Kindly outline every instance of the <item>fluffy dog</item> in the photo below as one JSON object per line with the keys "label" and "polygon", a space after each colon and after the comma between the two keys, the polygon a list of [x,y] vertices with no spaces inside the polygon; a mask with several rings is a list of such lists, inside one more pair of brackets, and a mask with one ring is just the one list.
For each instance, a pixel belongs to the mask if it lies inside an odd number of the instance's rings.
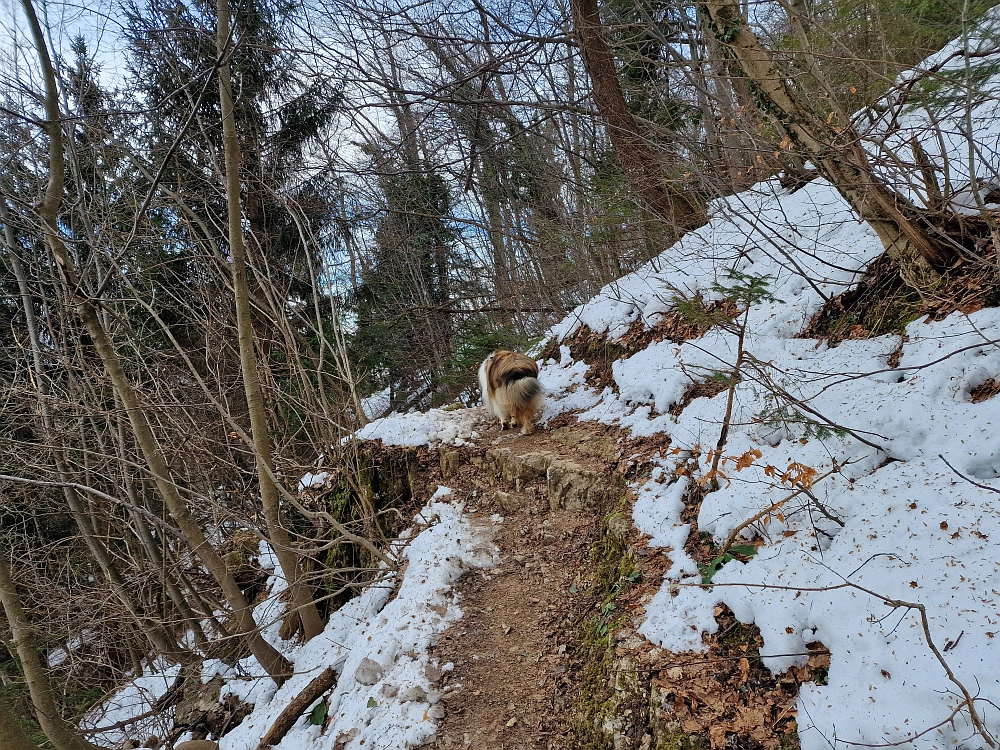
{"label": "fluffy dog", "polygon": [[537,377],[539,370],[537,363],[525,354],[502,350],[489,356],[480,366],[478,376],[484,403],[488,411],[500,419],[501,431],[509,424],[520,424],[522,434],[531,434],[534,430],[532,423],[535,416],[543,407],[544,391]]}

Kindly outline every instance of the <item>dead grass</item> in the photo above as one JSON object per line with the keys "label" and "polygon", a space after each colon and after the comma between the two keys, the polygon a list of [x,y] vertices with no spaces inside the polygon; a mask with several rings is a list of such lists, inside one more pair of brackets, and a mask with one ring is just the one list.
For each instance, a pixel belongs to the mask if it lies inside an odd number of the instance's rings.
{"label": "dead grass", "polygon": [[865,339],[891,333],[901,335],[908,324],[923,317],[933,320],[940,320],[956,311],[968,314],[984,308],[1000,305],[1000,280],[996,268],[997,255],[990,246],[981,260],[961,260],[945,272],[945,283],[940,289],[923,297],[903,283],[893,262],[884,254],[871,263],[863,280],[853,289],[829,300],[798,338],[826,339],[833,347],[846,339]]}

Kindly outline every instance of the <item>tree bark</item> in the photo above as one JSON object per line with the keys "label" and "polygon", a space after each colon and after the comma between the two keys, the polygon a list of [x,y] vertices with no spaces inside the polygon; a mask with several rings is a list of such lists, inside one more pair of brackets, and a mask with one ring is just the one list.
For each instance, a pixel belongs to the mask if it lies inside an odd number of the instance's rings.
{"label": "tree bark", "polygon": [[703,208],[691,194],[670,184],[663,173],[661,157],[628,108],[620,83],[609,45],[605,39],[597,0],[571,0],[570,5],[583,62],[592,82],[592,96],[603,121],[618,161],[630,186],[642,197],[651,211],[668,225],[681,232],[699,227],[708,221]]}
{"label": "tree bark", "polygon": [[182,535],[220,586],[233,612],[237,632],[246,638],[248,646],[263,668],[280,685],[293,670],[288,661],[262,637],[253,617],[251,607],[221,557],[208,541],[174,483],[165,456],[148,420],[136,391],[127,376],[108,334],[100,320],[95,303],[79,294],[80,285],[71,255],[58,230],[57,217],[63,194],[64,162],[61,126],[55,75],[42,30],[30,0],[22,0],[39,57],[45,83],[45,129],[49,139],[49,178],[45,194],[36,206],[45,239],[70,290],[77,294],[77,309],[128,417],[141,452],[159,493]]}
{"label": "tree bark", "polygon": [[0,748],[7,750],[39,750],[38,746],[31,741],[19,723],[13,709],[1,692],[0,695]]}
{"label": "tree bark", "polygon": [[262,737],[259,744],[258,750],[262,750],[280,742],[296,722],[300,715],[324,693],[336,684],[337,674],[332,668],[328,667],[310,682],[282,711]]}
{"label": "tree bark", "polygon": [[761,97],[773,108],[772,112],[790,133],[794,145],[804,150],[823,176],[833,183],[856,212],[876,232],[886,251],[897,264],[904,282],[918,290],[932,289],[941,281],[935,268],[948,260],[906,212],[915,213],[916,209],[890,190],[872,174],[868,156],[861,145],[859,135],[851,125],[845,125],[838,131],[816,114],[778,71],[769,53],[749,29],[737,3],[726,0],[707,0],[706,7],[712,22],[712,31],[721,45],[728,47]]}
{"label": "tree bark", "polygon": [[43,732],[58,750],[98,750],[95,746],[78,736],[72,726],[60,714],[57,708],[51,684],[42,665],[37,642],[15,586],[5,554],[0,554],[0,604],[3,608],[36,715]]}
{"label": "tree bark", "polygon": [[179,650],[175,640],[166,629],[143,612],[143,608],[130,589],[104,544],[96,534],[77,491],[69,484],[72,478],[49,406],[49,392],[37,322],[25,271],[18,255],[16,243],[6,201],[0,198],[0,221],[4,226],[2,243],[7,247],[22,302],[32,355],[32,363],[38,399],[40,428],[53,454],[57,477],[62,486],[62,492],[71,513],[88,548],[102,570],[116,596],[140,627],[155,650],[168,658],[178,658]]}
{"label": "tree bark", "polygon": [[222,62],[219,69],[219,80],[223,134],[229,239],[232,267],[241,369],[249,411],[252,439],[262,503],[269,538],[289,587],[296,612],[301,622],[304,640],[308,640],[324,631],[324,625],[307,584],[302,579],[299,555],[293,546],[291,536],[283,524],[278,489],[275,482],[271,440],[268,428],[266,408],[258,374],[247,271],[246,252],[242,226],[241,187],[240,179],[241,153],[235,122],[229,59],[230,39],[230,12],[228,0],[217,0],[217,49]]}

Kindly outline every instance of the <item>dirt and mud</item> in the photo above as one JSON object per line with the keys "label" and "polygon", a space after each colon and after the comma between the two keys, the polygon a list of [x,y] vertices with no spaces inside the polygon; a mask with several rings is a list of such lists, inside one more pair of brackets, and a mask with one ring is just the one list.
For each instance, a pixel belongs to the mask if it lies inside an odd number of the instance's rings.
{"label": "dirt and mud", "polygon": [[[498,512],[505,518],[493,539],[500,550],[502,563],[488,572],[467,575],[458,585],[464,617],[445,634],[433,653],[441,662],[455,665],[444,680],[446,715],[439,728],[436,748],[528,749],[565,747],[570,729],[577,668],[571,661],[578,622],[592,607],[587,578],[591,547],[599,534],[600,516],[592,510],[551,509],[544,481],[517,486],[484,480],[490,471],[466,463],[448,483],[471,498],[466,507],[486,519]],[[494,430],[486,433],[489,448],[508,448],[515,456],[542,451],[582,465],[592,471],[607,471],[607,461],[595,458],[544,431],[528,436]]]}

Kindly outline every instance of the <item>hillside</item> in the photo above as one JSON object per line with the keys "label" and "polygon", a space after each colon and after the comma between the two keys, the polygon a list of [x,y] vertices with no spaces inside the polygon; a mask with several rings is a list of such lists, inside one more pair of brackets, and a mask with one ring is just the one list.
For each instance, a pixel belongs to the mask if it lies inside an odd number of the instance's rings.
{"label": "hillside", "polygon": [[[994,0],[789,3],[478,0],[450,3],[133,0],[94,5],[23,0],[4,11],[9,42],[0,58],[0,492],[0,750],[397,750],[807,750],[996,748],[1000,739],[1000,11]],[[532,435],[502,429],[480,404],[475,374],[486,355],[513,348],[536,360],[546,399]]]}

